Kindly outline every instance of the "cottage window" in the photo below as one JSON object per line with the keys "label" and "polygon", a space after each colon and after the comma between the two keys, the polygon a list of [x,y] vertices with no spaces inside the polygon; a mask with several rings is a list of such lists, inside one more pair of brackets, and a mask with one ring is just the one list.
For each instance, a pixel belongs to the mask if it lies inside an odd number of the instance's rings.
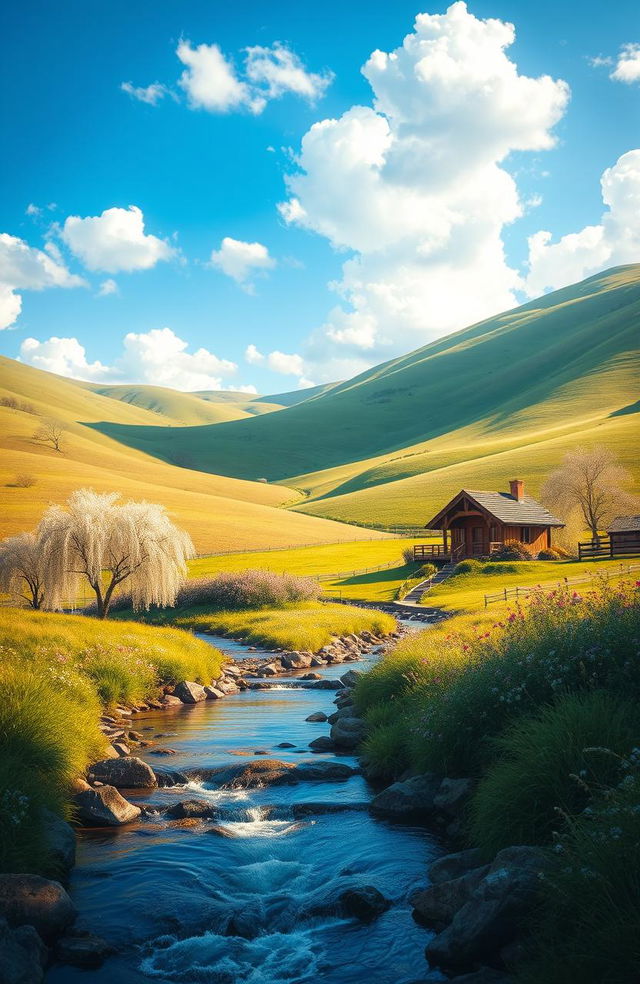
{"label": "cottage window", "polygon": [[530,527],[526,526],[520,528],[520,538],[521,542],[527,544],[531,543],[533,539],[532,535],[532,531]]}

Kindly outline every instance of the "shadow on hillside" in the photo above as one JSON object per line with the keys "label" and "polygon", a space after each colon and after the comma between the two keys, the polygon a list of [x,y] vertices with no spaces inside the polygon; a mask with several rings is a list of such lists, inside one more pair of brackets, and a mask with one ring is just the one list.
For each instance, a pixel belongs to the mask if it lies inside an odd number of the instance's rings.
{"label": "shadow on hillside", "polygon": [[640,399],[634,403],[621,408],[617,410],[612,412],[609,416],[614,417],[632,414],[640,412]]}

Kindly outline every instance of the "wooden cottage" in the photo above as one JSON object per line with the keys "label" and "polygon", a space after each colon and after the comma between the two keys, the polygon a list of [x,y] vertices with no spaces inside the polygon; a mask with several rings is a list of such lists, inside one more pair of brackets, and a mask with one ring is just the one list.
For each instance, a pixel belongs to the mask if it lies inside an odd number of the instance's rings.
{"label": "wooden cottage", "polygon": [[464,558],[489,555],[511,541],[520,541],[526,544],[534,556],[541,550],[551,547],[551,530],[565,525],[536,500],[524,493],[524,481],[517,479],[510,481],[510,492],[476,491],[462,490],[426,524],[426,529],[441,530],[443,534],[443,543],[419,545],[414,548],[414,556],[416,560],[439,558],[456,561]]}
{"label": "wooden cottage", "polygon": [[622,557],[640,553],[640,515],[617,517],[612,521],[607,531],[610,542],[610,555],[614,557],[618,556]]}

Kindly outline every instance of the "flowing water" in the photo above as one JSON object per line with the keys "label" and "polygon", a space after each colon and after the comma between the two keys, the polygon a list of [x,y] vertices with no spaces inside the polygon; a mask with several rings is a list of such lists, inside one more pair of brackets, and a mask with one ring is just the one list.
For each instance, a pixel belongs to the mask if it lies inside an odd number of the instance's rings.
{"label": "flowing water", "polygon": [[[413,922],[407,896],[425,882],[426,866],[441,850],[425,830],[371,818],[365,807],[373,792],[363,777],[355,774],[345,782],[304,782],[297,785],[245,790],[217,790],[198,780],[178,787],[141,791],[128,797],[158,812],[139,824],[115,830],[83,831],[79,838],[77,863],[70,887],[84,927],[110,940],[119,950],[101,969],[87,972],[61,966],[49,972],[46,984],[88,981],[97,984],[287,984],[399,984],[425,977],[429,971],[423,955],[429,934]],[[249,690],[226,699],[136,716],[132,726],[177,753],[170,758],[142,755],[154,768],[195,769],[255,760],[256,751],[288,762],[333,758],[355,766],[353,756],[309,753],[308,742],[329,730],[327,724],[305,722],[312,711],[333,712],[333,691],[304,689],[291,678],[281,678],[271,690]],[[331,913],[331,902],[347,887],[373,885],[394,903],[387,911],[369,925]],[[163,811],[173,803],[189,798],[208,799],[221,811],[220,820],[189,828],[169,826]],[[203,636],[238,660],[251,653],[235,642]],[[349,668],[319,669],[322,676],[335,677]],[[301,814],[295,804],[316,803],[313,813]],[[375,658],[374,654],[356,666],[364,670]],[[295,748],[279,749],[280,742],[291,742]]]}

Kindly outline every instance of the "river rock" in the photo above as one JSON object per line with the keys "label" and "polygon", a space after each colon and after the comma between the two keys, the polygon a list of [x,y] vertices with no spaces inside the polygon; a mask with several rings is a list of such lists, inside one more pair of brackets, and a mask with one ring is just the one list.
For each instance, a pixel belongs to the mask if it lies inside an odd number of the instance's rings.
{"label": "river rock", "polygon": [[4,984],[41,984],[48,956],[47,948],[33,926],[26,925],[11,929],[6,919],[0,917],[0,981]]}
{"label": "river rock", "polygon": [[311,667],[312,662],[312,658],[311,654],[296,652],[291,652],[280,657],[280,662],[285,669],[298,669]]}
{"label": "river rock", "polygon": [[292,772],[287,775],[288,782],[309,781],[347,781],[351,776],[359,774],[359,770],[340,762],[329,760],[322,760],[318,761],[303,762],[295,766]]}
{"label": "river rock", "polygon": [[454,916],[471,897],[489,870],[490,866],[486,865],[477,869],[473,869],[460,877],[430,886],[413,894],[410,901],[414,907],[413,916],[416,921],[425,926],[441,929],[453,920]]}
{"label": "river rock", "polygon": [[215,700],[224,698],[226,696],[224,692],[218,688],[213,686],[205,686],[204,688],[206,699],[211,700]]}
{"label": "river rock", "polygon": [[179,819],[210,818],[218,816],[218,810],[209,802],[202,800],[193,799],[181,801],[171,806],[167,811],[167,816]]}
{"label": "river rock", "polygon": [[462,817],[473,790],[473,784],[470,779],[462,778],[456,779],[444,778],[434,799],[434,805],[437,810],[452,819],[457,820]]}
{"label": "river rock", "polygon": [[341,682],[347,687],[353,687],[363,675],[363,671],[352,669],[343,674],[340,678]]}
{"label": "river rock", "polygon": [[374,815],[402,821],[423,820],[431,816],[434,811],[434,800],[441,782],[440,777],[427,773],[399,782],[395,782],[373,798],[370,809]]}
{"label": "river rock", "polygon": [[340,680],[324,678],[309,684],[309,689],[326,690],[338,691],[344,688]]}
{"label": "river rock", "polygon": [[481,852],[475,848],[465,850],[446,855],[438,859],[430,865],[428,871],[431,884],[436,884],[458,878],[470,871],[471,869],[480,867],[482,863]]}
{"label": "river rock", "polygon": [[309,748],[316,753],[321,752],[329,752],[335,750],[335,743],[330,737],[322,735],[318,737],[309,743]]}
{"label": "river rock", "polygon": [[308,722],[327,722],[327,716],[325,712],[320,711],[310,714],[305,720]]}
{"label": "river rock", "polygon": [[483,967],[476,971],[461,976],[457,976],[450,981],[449,984],[510,984],[511,978],[499,971],[488,967]]}
{"label": "river rock", "polygon": [[100,761],[91,766],[90,777],[106,785],[111,785],[117,788],[151,788],[157,785],[156,776],[149,765],[137,757],[127,757],[113,760],[109,759]]}
{"label": "river rock", "polygon": [[311,658],[311,666],[316,667],[325,666],[325,661],[318,655],[313,655]]}
{"label": "river rock", "polygon": [[0,878],[0,915],[13,928],[20,926],[33,926],[45,942],[50,942],[60,935],[72,924],[76,917],[76,909],[61,883],[30,874],[2,874]]}
{"label": "river rock", "polygon": [[96,789],[90,789],[76,794],[75,801],[78,820],[85,825],[110,826],[119,826],[130,822],[138,818],[141,813],[140,809],[129,802],[123,797],[113,785],[103,785]]}
{"label": "river rock", "polygon": [[[45,843],[57,870],[66,877],[75,863],[76,849],[76,837],[73,828],[65,821],[49,810],[45,809],[42,812]],[[91,788],[85,783],[86,788]]]}
{"label": "river rock", "polygon": [[366,735],[366,724],[362,719],[351,716],[341,717],[332,725],[330,735],[332,740],[336,746],[348,749],[352,749],[359,745]]}
{"label": "river rock", "polygon": [[123,741],[117,741],[112,743],[112,747],[116,752],[119,757],[124,757],[130,754],[130,749],[128,745]]}
{"label": "river rock", "polygon": [[513,941],[523,920],[531,911],[537,901],[540,874],[544,865],[544,854],[538,849],[526,846],[518,846],[505,849],[497,854],[487,873],[469,899],[455,915],[450,926],[429,942],[426,951],[427,958],[432,964],[459,971],[471,970],[481,962],[493,962],[501,949]]}
{"label": "river rock", "polygon": [[339,901],[342,909],[347,916],[351,916],[368,923],[372,921],[388,909],[391,904],[374,886],[365,886],[348,889],[339,895]]}
{"label": "river rock", "polygon": [[175,706],[175,707],[180,706],[184,703],[178,696],[167,694],[162,697],[157,709],[163,708]]}
{"label": "river rock", "polygon": [[273,662],[259,667],[257,671],[260,676],[266,677],[270,677],[275,676],[282,672],[282,665],[278,663]]}
{"label": "river rock", "polygon": [[204,687],[194,682],[186,681],[181,681],[174,689],[173,695],[179,698],[183,703],[190,704],[194,704],[206,699],[206,693]]}
{"label": "river rock", "polygon": [[155,775],[158,787],[163,788],[167,788],[184,785],[189,781],[189,777],[184,773],[177,770],[170,770],[162,768],[155,768]]}
{"label": "river rock", "polygon": [[105,959],[114,952],[114,948],[103,939],[90,933],[75,932],[67,935],[58,940],[55,949],[55,956],[61,963],[85,969],[95,969],[101,966]]}

